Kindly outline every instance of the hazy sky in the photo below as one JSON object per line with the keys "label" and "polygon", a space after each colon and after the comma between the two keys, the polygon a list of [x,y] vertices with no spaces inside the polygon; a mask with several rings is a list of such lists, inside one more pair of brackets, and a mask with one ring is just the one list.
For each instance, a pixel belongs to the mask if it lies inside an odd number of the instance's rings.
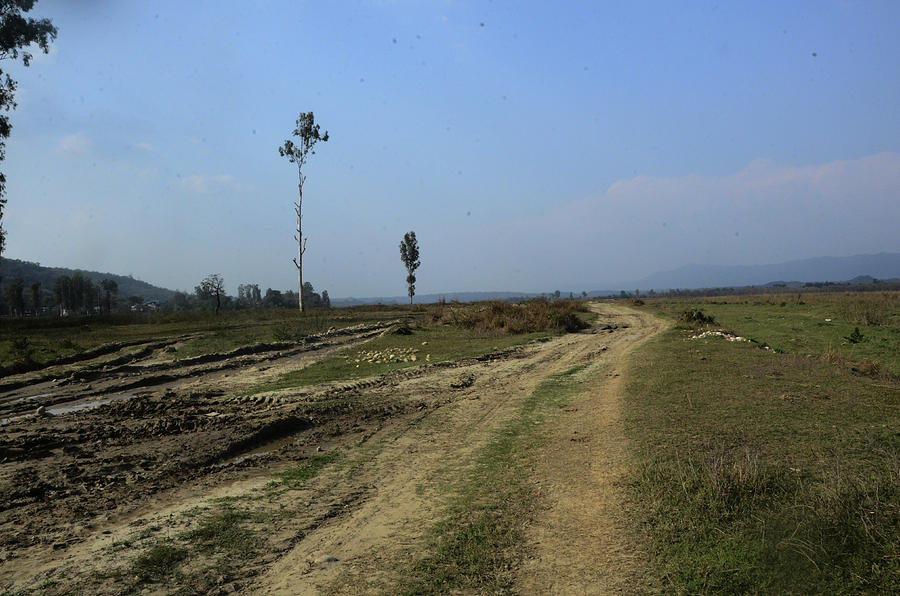
{"label": "hazy sky", "polygon": [[232,294],[240,282],[282,289],[295,287],[292,202],[298,185],[296,169],[276,153],[301,111],[312,111],[332,138],[310,159],[304,191],[305,279],[336,297],[405,294],[405,276],[397,247],[405,231],[415,230],[421,247],[418,293],[481,290],[544,291],[598,289],[688,263],[761,264],[817,256],[900,251],[900,2],[523,2],[401,1],[168,2],[40,0],[33,14],[50,17],[60,30],[51,55],[37,57],[29,69],[2,63],[20,83],[4,170],[8,178],[8,256],[51,265],[123,273],[174,289],[192,289],[206,273],[222,273]]}

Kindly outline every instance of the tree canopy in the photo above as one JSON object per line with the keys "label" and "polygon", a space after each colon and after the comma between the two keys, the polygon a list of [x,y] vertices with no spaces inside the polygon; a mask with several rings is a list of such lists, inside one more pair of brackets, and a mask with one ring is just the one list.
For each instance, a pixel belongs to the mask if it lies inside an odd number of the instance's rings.
{"label": "tree canopy", "polygon": [[[7,59],[16,60],[20,58],[25,67],[30,65],[32,55],[26,48],[35,45],[45,53],[49,52],[49,43],[57,37],[57,30],[48,19],[35,19],[24,16],[35,4],[37,0],[0,0],[0,60]],[[6,113],[16,107],[15,98],[18,83],[0,69],[0,162],[5,158],[5,140],[9,137],[12,127],[9,117]],[[6,204],[5,191],[6,176],[0,171],[0,257],[5,249],[5,231],[2,226],[3,211]]]}
{"label": "tree canopy", "polygon": [[420,266],[418,242],[414,231],[410,231],[404,235],[403,239],[399,246],[401,257],[408,274],[406,279],[408,286],[408,293],[411,305],[415,291],[415,285],[416,281],[415,270]]}

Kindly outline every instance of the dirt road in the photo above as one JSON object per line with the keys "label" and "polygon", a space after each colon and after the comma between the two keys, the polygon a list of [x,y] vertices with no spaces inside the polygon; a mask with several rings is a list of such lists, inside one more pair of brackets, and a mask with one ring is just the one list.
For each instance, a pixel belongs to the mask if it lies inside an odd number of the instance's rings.
{"label": "dirt road", "polygon": [[[0,589],[60,593],[172,592],[294,594],[390,593],[403,583],[406,564],[424,548],[427,530],[441,514],[480,451],[546,378],[580,365],[581,390],[548,430],[552,439],[538,457],[533,476],[547,502],[526,530],[527,557],[513,572],[520,593],[599,593],[620,591],[634,581],[633,552],[623,536],[619,507],[626,446],[618,413],[625,354],[666,325],[651,315],[613,304],[595,305],[600,318],[593,329],[478,358],[403,370],[375,378],[236,399],[236,389],[273,373],[270,366],[300,366],[332,354],[338,348],[366,341],[377,328],[323,339],[321,349],[269,354],[263,367],[260,355],[236,355],[197,371],[204,379],[198,384],[181,378],[143,388],[146,393],[89,410],[46,418],[18,418],[6,424],[0,450],[0,558]],[[244,542],[221,543],[211,552],[202,529],[209,518],[239,520]],[[149,554],[166,552],[177,572],[142,567]],[[318,473],[294,482],[290,473],[319,461]],[[17,389],[37,396],[48,378]],[[124,382],[107,376],[92,380],[95,387]]]}

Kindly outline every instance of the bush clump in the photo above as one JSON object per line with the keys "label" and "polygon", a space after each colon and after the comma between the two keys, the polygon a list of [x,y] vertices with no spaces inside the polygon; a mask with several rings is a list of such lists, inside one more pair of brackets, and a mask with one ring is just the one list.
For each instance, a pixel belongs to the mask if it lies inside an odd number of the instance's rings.
{"label": "bush clump", "polygon": [[705,313],[700,309],[686,309],[679,317],[679,321],[690,324],[711,325],[715,325],[717,323],[713,316]]}
{"label": "bush clump", "polygon": [[588,312],[587,306],[575,300],[564,300],[552,301],[537,299],[518,303],[512,303],[493,301],[458,307],[451,307],[431,317],[436,322],[452,324],[463,328],[492,333],[515,334],[549,331],[575,332],[591,326],[578,316],[578,312]]}

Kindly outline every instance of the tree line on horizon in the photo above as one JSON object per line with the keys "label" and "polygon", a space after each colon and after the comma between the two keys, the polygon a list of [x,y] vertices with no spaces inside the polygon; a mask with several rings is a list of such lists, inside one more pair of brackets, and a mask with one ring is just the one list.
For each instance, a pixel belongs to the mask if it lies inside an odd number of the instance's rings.
{"label": "tree line on horizon", "polygon": [[[295,308],[298,302],[297,292],[267,288],[264,294],[258,284],[240,284],[237,296],[229,296],[224,291],[224,280],[217,274],[206,276],[193,292],[176,291],[170,300],[148,302],[140,295],[118,296],[118,283],[112,279],[102,279],[97,283],[79,270],[70,275],[59,275],[50,289],[39,281],[28,283],[17,277],[3,284],[0,293],[0,315],[18,318],[41,316],[70,316],[152,311],[175,312]],[[307,308],[330,308],[331,302],[327,289],[318,293],[310,282],[303,284],[303,298]]]}

